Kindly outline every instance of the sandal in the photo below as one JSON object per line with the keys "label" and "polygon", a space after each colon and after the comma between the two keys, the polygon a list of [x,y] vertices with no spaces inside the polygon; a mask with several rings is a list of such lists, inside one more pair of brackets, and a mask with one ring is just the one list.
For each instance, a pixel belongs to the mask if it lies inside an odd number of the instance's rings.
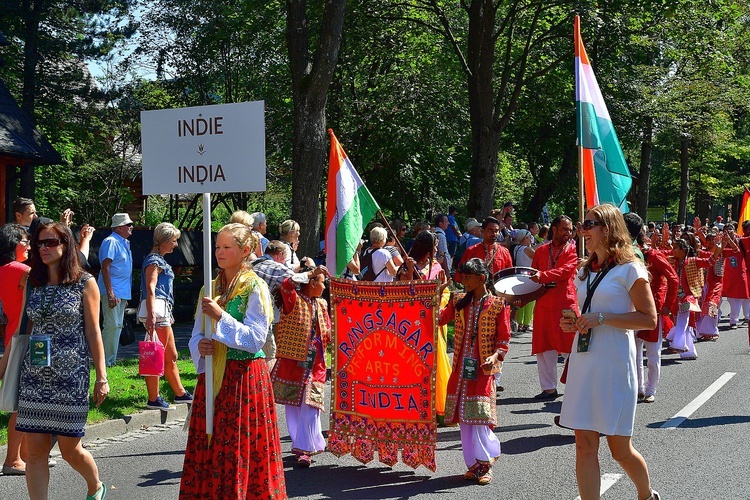
{"label": "sandal", "polygon": [[475,464],[467,470],[468,471],[463,474],[463,479],[466,480],[477,480],[478,478],[476,472],[478,465],[479,464]]}
{"label": "sandal", "polygon": [[493,477],[492,470],[488,469],[486,473],[478,477],[478,484],[481,485],[487,485],[492,482]]}
{"label": "sandal", "polygon": [[309,455],[303,454],[299,455],[298,455],[296,463],[301,468],[306,468],[310,467],[311,463],[311,459]]}

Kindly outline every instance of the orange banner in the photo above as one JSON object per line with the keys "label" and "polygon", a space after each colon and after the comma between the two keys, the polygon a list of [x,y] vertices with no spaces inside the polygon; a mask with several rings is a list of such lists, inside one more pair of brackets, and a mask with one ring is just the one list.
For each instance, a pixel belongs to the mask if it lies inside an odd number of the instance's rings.
{"label": "orange banner", "polygon": [[434,407],[435,379],[434,375],[438,302],[438,281],[415,281],[388,283],[358,282],[333,278],[331,282],[331,296],[333,331],[332,403],[328,447],[337,457],[349,453],[364,464],[372,461],[376,450],[380,462],[392,466],[398,462],[399,450],[403,463],[414,468],[422,465],[434,472],[437,431]]}

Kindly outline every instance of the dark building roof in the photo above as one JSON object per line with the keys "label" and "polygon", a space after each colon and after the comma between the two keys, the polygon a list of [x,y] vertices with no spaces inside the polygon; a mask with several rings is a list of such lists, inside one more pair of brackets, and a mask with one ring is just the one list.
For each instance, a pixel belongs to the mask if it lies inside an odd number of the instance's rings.
{"label": "dark building roof", "polygon": [[31,119],[16,103],[4,82],[0,79],[0,156],[5,156],[22,160],[30,161],[34,164],[41,165],[62,163],[62,158],[45,137],[34,127]]}

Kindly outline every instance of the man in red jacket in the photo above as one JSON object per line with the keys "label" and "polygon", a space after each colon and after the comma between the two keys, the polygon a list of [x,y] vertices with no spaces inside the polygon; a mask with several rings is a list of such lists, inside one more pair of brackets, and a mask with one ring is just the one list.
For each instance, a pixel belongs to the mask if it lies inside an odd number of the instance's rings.
{"label": "man in red jacket", "polygon": [[538,371],[542,392],[534,397],[544,401],[554,399],[559,396],[557,389],[557,362],[559,353],[566,357],[570,353],[575,333],[564,333],[559,325],[563,309],[571,309],[578,313],[576,290],[573,283],[577,269],[578,261],[575,244],[571,239],[573,235],[573,224],[571,219],[563,214],[553,220],[551,227],[553,236],[551,241],[537,248],[531,266],[539,271],[530,280],[545,285],[554,282],[555,286],[549,289],[537,300],[534,312],[532,342],[532,354],[536,354]]}
{"label": "man in red jacket", "polygon": [[[493,275],[499,271],[512,266],[512,259],[509,250],[497,242],[497,238],[500,231],[500,223],[495,217],[486,217],[482,223],[482,235],[483,241],[467,248],[464,252],[459,263],[456,267],[472,258],[478,258],[484,261]],[[456,272],[455,277],[456,283],[462,283],[461,273]]]}

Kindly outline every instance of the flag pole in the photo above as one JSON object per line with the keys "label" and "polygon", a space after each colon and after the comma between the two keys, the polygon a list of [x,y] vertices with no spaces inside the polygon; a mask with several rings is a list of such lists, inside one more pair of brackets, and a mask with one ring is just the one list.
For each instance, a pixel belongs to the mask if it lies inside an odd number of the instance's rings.
{"label": "flag pole", "polygon": [[[204,274],[204,296],[213,298],[212,279],[212,252],[211,223],[211,202],[210,193],[203,193],[203,240],[204,254],[203,258]],[[214,397],[213,356],[209,355],[204,359],[205,367],[205,396],[206,418],[206,432],[209,442],[213,433]],[[204,314],[203,319],[203,332],[206,339],[211,340],[213,324],[211,318]]]}
{"label": "flag pole", "polygon": [[[579,220],[582,224],[585,218],[585,207],[584,176],[583,146],[579,144],[578,147],[578,157],[579,179]],[[585,242],[579,233],[578,251],[580,259],[585,257]]]}
{"label": "flag pole", "polygon": [[[402,256],[405,258],[409,255],[408,254],[402,245],[400,241],[387,220],[381,210],[379,209],[377,213],[382,220],[388,232],[393,238]],[[415,270],[413,274],[413,279],[420,279]]]}

